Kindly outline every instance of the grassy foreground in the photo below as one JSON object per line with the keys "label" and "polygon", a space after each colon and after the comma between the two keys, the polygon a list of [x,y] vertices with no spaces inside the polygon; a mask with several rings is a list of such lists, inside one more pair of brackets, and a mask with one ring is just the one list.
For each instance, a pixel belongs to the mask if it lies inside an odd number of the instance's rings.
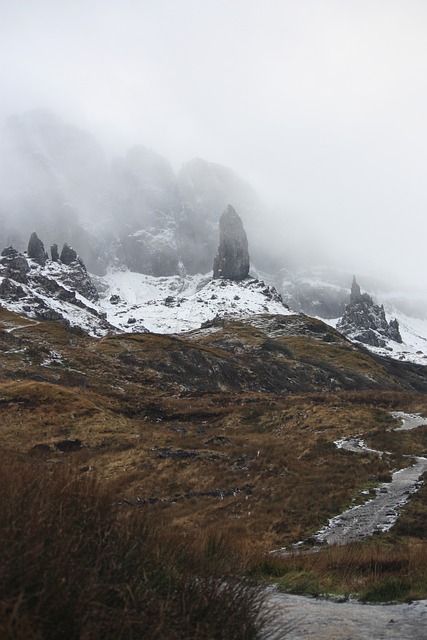
{"label": "grassy foreground", "polygon": [[153,639],[257,638],[261,625],[262,590],[244,577],[248,558],[221,534],[204,537],[184,538],[159,519],[143,511],[117,507],[111,497],[115,489],[107,484],[102,487],[90,476],[80,476],[57,465],[51,469],[2,453],[0,457],[0,637],[4,640]]}
{"label": "grassy foreground", "polygon": [[[268,552],[311,537],[331,517],[366,498],[378,484],[390,480],[393,471],[411,463],[410,455],[427,455],[427,425],[408,432],[393,431],[400,423],[391,416],[392,411],[418,412],[427,417],[426,371],[374,360],[320,322],[305,318],[260,318],[256,326],[230,322],[182,337],[129,334],[96,339],[54,322],[27,326],[26,319],[0,309],[0,638],[31,639],[70,638],[253,638],[259,627],[260,592],[244,576],[267,577],[280,582],[283,589],[301,593],[353,593],[364,599],[399,600],[427,597],[426,490],[414,496],[391,533],[359,545],[279,559]],[[388,452],[383,457],[369,451],[356,454],[335,447],[336,439],[358,435],[369,447]]]}

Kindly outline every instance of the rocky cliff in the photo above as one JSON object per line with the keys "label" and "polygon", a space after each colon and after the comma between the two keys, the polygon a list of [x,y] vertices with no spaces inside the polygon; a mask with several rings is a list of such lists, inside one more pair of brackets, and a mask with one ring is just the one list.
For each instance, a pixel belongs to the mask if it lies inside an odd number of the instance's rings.
{"label": "rocky cliff", "polygon": [[60,257],[57,256],[57,250],[52,251],[54,259],[50,260],[44,249],[44,245],[35,232],[31,236],[27,252],[20,253],[10,245],[2,251],[0,261],[0,305],[14,311],[20,312],[38,320],[54,320],[96,333],[104,333],[113,329],[107,322],[103,313],[96,308],[98,294],[82,260],[71,246],[64,244]]}

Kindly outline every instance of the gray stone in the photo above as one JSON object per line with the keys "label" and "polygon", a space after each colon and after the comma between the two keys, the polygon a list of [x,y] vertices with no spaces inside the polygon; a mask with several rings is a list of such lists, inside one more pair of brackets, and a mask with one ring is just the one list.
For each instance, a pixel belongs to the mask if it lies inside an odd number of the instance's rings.
{"label": "gray stone", "polygon": [[371,346],[380,347],[386,346],[387,340],[391,340],[401,343],[402,341],[397,320],[387,321],[383,305],[380,306],[374,303],[373,299],[366,293],[362,293],[355,277],[353,277],[349,304],[345,306],[344,314],[337,324],[337,329],[349,338]]}
{"label": "gray stone", "polygon": [[63,264],[69,265],[73,262],[77,261],[78,257],[77,252],[67,243],[66,242],[63,246],[60,256],[60,259]]}
{"label": "gray stone", "polygon": [[28,246],[28,256],[36,262],[42,266],[44,266],[46,262],[48,257],[45,251],[43,243],[38,237],[34,231],[30,238]]}
{"label": "gray stone", "polygon": [[58,262],[59,260],[59,255],[58,246],[56,243],[51,245],[51,258],[53,262]]}
{"label": "gray stone", "polygon": [[221,216],[219,225],[220,229],[220,241],[217,255],[214,260],[213,277],[217,279],[220,278],[240,281],[246,278],[249,273],[250,261],[249,257],[247,236],[240,218],[232,206],[230,204]]}

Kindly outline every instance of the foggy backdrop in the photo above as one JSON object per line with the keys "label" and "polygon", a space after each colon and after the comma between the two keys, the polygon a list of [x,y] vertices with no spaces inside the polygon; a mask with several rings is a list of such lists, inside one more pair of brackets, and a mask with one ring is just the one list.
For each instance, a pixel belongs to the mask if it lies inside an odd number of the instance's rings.
{"label": "foggy backdrop", "polygon": [[123,153],[127,147],[140,142],[168,158],[176,170],[193,156],[229,166],[252,185],[271,209],[261,226],[271,225],[271,241],[278,250],[289,242],[301,244],[302,254],[318,246],[339,265],[357,272],[372,271],[426,288],[427,125],[427,3],[423,0],[33,0],[0,0],[0,118],[42,106],[53,110],[67,120],[94,133],[112,156]]}

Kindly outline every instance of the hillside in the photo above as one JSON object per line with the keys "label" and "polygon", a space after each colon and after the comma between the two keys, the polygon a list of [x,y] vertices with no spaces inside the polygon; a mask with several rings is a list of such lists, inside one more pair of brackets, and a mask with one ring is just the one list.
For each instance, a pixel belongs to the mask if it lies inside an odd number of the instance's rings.
{"label": "hillside", "polygon": [[[375,359],[320,321],[300,316],[254,316],[245,320],[218,319],[184,335],[118,334],[100,339],[55,322],[37,321],[0,309],[0,391],[2,418],[1,448],[35,458],[43,465],[70,464],[82,473],[95,473],[100,479],[115,479],[116,499],[138,505],[149,504],[183,527],[225,527],[269,549],[305,538],[348,503],[367,482],[384,478],[396,464],[396,457],[352,456],[334,446],[334,440],[357,433],[380,442],[394,421],[389,410],[427,411],[425,396],[414,391],[427,388],[426,371],[407,371],[407,365]],[[425,450],[420,429],[393,446],[396,454]]]}

